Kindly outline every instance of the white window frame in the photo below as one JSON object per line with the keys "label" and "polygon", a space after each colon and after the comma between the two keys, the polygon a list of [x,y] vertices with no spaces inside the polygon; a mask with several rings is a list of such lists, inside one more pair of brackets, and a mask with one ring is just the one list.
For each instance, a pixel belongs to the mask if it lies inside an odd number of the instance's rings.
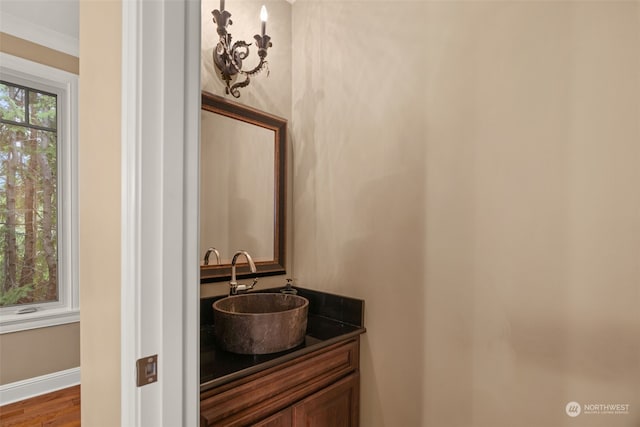
{"label": "white window frame", "polygon": [[[77,322],[80,320],[79,302],[78,207],[78,145],[77,141],[78,127],[78,76],[68,72],[4,53],[0,52],[0,77],[4,80],[32,88],[54,93],[58,95],[58,127],[57,132],[58,166],[58,196],[58,301],[0,308],[0,334]],[[37,310],[31,313],[17,314],[18,310],[33,306]]]}

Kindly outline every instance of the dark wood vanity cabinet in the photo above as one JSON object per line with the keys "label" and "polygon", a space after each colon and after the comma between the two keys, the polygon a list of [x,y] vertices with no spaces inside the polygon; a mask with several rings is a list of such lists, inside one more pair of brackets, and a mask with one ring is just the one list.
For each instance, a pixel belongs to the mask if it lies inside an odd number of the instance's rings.
{"label": "dark wood vanity cabinet", "polygon": [[210,426],[311,427],[357,427],[359,422],[359,336],[308,353],[264,370],[219,386],[201,393],[201,427]]}

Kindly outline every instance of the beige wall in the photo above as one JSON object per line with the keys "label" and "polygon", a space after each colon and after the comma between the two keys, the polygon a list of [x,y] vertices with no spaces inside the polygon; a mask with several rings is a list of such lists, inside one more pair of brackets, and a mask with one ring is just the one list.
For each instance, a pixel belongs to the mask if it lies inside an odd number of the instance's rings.
{"label": "beige wall", "polygon": [[[302,285],[365,298],[367,329],[362,348],[362,426],[504,427],[579,426],[640,426],[640,202],[640,38],[640,4],[628,2],[297,2],[293,6],[294,274]],[[630,415],[581,415],[577,421],[564,414],[565,404],[573,399],[582,403],[629,403]]]}
{"label": "beige wall", "polygon": [[79,367],[80,363],[80,326],[77,322],[70,324],[36,329],[0,335],[0,385],[7,384],[56,372]]}
{"label": "beige wall", "polygon": [[6,33],[0,32],[0,51],[35,62],[76,74],[79,74],[79,59],[71,55],[58,51],[43,46],[14,36]]}
{"label": "beige wall", "polygon": [[[6,384],[80,366],[80,344],[79,323],[73,323],[65,325],[0,335],[0,385]],[[30,42],[4,33],[0,33],[0,51],[29,60],[77,74],[78,74],[78,58]]]}
{"label": "beige wall", "polygon": [[120,204],[121,160],[120,156],[121,134],[121,20],[122,10],[120,1],[101,1],[81,0],[80,5],[80,70],[82,77],[80,83],[80,152],[79,156],[80,228],[80,274],[82,398],[82,426],[120,426],[120,292],[121,286],[120,261],[121,209]]}

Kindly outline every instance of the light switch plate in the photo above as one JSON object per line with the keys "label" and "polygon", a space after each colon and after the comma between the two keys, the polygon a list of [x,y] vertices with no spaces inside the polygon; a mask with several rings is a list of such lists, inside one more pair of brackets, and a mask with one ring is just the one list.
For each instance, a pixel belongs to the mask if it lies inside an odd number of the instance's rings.
{"label": "light switch plate", "polygon": [[156,355],[152,355],[137,360],[136,364],[137,370],[137,386],[140,387],[152,383],[157,382],[158,378],[158,362],[157,364],[158,356]]}

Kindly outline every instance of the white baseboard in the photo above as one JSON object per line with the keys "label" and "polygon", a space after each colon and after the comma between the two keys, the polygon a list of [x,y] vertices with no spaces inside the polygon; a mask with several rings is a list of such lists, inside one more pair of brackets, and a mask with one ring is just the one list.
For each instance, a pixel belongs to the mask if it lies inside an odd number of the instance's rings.
{"label": "white baseboard", "polygon": [[2,385],[0,385],[0,406],[19,401],[69,387],[80,384],[80,367],[77,367],[37,377]]}

